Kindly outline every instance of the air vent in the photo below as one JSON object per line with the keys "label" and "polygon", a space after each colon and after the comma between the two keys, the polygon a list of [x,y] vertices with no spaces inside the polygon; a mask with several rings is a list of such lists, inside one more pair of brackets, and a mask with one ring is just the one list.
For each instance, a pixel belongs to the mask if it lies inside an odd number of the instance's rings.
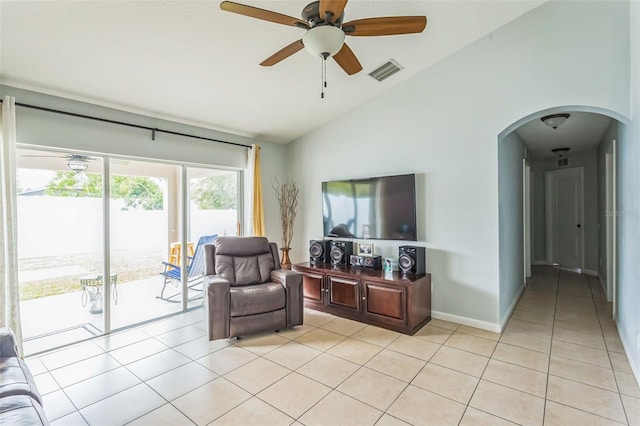
{"label": "air vent", "polygon": [[397,62],[391,59],[381,66],[369,73],[369,75],[378,81],[382,81],[394,74],[403,69]]}
{"label": "air vent", "polygon": [[562,159],[558,159],[557,162],[558,167],[564,167],[568,166],[568,158],[560,158]]}

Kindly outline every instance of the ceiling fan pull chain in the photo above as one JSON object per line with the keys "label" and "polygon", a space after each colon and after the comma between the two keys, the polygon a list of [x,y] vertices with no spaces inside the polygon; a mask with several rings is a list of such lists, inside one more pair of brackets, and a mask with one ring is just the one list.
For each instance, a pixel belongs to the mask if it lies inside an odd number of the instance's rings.
{"label": "ceiling fan pull chain", "polygon": [[324,61],[324,57],[321,61],[321,99],[324,99]]}
{"label": "ceiling fan pull chain", "polygon": [[326,60],[329,55],[327,52],[320,54],[322,55],[321,72],[322,80],[321,99],[324,99],[324,90],[327,86],[326,77]]}

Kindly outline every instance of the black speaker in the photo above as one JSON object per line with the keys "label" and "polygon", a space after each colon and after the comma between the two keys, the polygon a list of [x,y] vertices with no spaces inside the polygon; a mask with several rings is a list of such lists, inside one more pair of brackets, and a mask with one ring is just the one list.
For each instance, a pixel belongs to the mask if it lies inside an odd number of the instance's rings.
{"label": "black speaker", "polygon": [[363,267],[377,269],[382,269],[382,256],[368,256],[350,255],[350,266]]}
{"label": "black speaker", "polygon": [[425,248],[416,246],[400,246],[399,249],[398,265],[401,272],[406,275],[408,274],[413,275],[422,274],[426,272]]}
{"label": "black speaker", "polygon": [[332,265],[345,265],[349,264],[350,258],[353,252],[353,245],[351,242],[337,241],[331,241],[330,246],[330,257]]}
{"label": "black speaker", "polygon": [[310,263],[315,264],[319,264],[330,263],[330,258],[329,254],[330,250],[330,240],[310,240],[309,249]]}

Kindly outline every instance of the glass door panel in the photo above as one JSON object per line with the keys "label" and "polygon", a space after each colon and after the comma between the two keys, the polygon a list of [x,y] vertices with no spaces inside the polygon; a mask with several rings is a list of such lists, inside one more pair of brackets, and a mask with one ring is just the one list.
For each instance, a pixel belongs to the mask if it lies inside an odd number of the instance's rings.
{"label": "glass door panel", "polygon": [[90,338],[103,333],[103,299],[101,278],[103,269],[103,237],[102,158],[45,150],[17,149],[17,207],[19,280],[22,324],[25,354],[29,355]]}
{"label": "glass door panel", "polygon": [[239,178],[239,172],[235,171],[191,167],[187,169],[188,205],[188,247],[193,246],[195,255],[192,266],[189,271],[187,285],[189,292],[188,307],[202,306],[202,278],[204,271],[204,259],[199,257],[203,253],[202,245],[212,241],[215,236],[232,235],[237,235],[240,228],[239,216],[239,206],[240,194],[238,182]]}
{"label": "glass door panel", "polygon": [[177,240],[178,218],[178,189],[179,166],[132,160],[110,159],[110,269],[113,295],[111,299],[111,326],[113,330],[181,311],[181,286],[178,270],[166,264],[169,259],[171,243]]}

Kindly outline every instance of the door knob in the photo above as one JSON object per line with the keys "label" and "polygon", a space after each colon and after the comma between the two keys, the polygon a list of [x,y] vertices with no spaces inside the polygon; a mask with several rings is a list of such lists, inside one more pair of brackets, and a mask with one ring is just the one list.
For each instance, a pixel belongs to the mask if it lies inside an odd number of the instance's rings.
{"label": "door knob", "polygon": [[580,228],[581,228],[581,224],[577,224],[577,227]]}

